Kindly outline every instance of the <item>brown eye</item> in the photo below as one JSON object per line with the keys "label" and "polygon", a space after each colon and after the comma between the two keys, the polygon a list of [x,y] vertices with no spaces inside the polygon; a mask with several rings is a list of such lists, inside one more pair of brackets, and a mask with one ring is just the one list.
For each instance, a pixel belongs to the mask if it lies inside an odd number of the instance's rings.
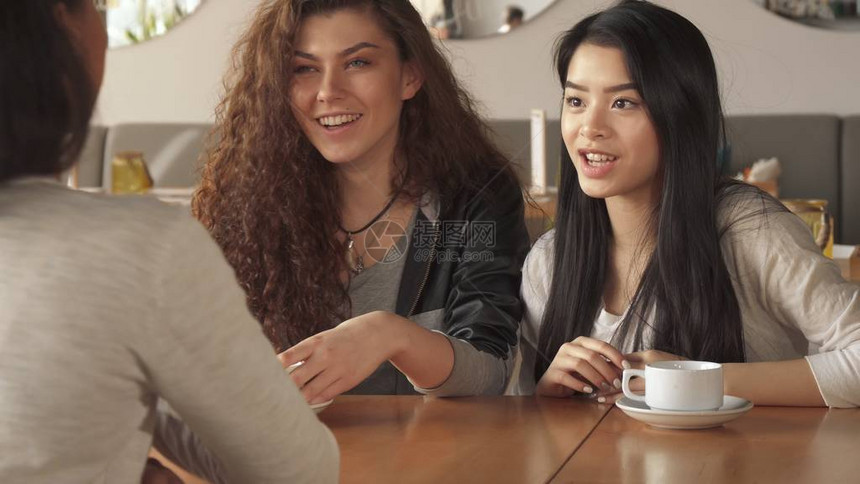
{"label": "brown eye", "polygon": [[573,107],[580,107],[584,104],[580,98],[573,96],[569,97],[567,97],[565,101],[568,106]]}

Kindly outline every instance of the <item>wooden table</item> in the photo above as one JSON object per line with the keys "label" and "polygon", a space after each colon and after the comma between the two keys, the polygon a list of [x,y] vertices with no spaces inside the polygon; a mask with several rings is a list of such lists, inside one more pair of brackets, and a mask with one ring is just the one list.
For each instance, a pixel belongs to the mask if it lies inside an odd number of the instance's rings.
{"label": "wooden table", "polygon": [[716,429],[679,431],[655,429],[628,417],[617,409],[613,409],[561,470],[553,482],[617,483],[622,482],[651,483],[853,483],[860,482],[860,409],[789,408],[785,407],[756,407],[743,416]]}
{"label": "wooden table", "polygon": [[345,483],[382,482],[502,482],[521,483],[574,482],[687,483],[756,482],[827,483],[860,482],[860,409],[789,408],[759,407],[721,428],[695,431],[656,430],[628,417],[616,408],[583,400],[524,397],[487,397],[452,399],[400,396],[341,396],[319,416],[333,431],[341,448],[341,481]]}
{"label": "wooden table", "polygon": [[531,397],[482,397],[445,399],[415,396],[341,396],[319,416],[332,430],[341,448],[341,483],[476,482],[508,482],[517,483],[548,482],[612,407],[574,399],[538,399]]}

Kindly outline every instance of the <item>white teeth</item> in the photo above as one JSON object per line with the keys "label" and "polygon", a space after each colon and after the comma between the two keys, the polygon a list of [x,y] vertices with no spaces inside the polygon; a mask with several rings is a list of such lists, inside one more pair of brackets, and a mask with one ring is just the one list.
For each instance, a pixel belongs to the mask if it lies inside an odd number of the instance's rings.
{"label": "white teeth", "polygon": [[613,156],[597,153],[592,153],[588,152],[590,153],[585,153],[585,157],[589,162],[594,163],[601,163],[601,164],[614,161],[618,158]]}
{"label": "white teeth", "polygon": [[338,126],[352,122],[358,120],[361,116],[360,114],[348,115],[328,116],[317,119],[322,126],[333,127]]}

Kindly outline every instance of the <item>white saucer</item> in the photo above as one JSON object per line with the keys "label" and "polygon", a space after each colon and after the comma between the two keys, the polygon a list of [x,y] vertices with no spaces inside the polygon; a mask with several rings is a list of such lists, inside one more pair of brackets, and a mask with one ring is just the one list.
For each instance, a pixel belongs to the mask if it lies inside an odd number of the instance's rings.
{"label": "white saucer", "polygon": [[719,426],[740,416],[753,408],[753,402],[734,396],[724,395],[722,407],[716,410],[708,411],[673,411],[652,409],[646,404],[623,397],[616,402],[616,406],[629,416],[654,427],[668,429],[705,429]]}
{"label": "white saucer", "polygon": [[333,403],[333,399],[332,399],[325,402],[323,402],[316,404],[310,405],[311,409],[317,414],[321,412]]}

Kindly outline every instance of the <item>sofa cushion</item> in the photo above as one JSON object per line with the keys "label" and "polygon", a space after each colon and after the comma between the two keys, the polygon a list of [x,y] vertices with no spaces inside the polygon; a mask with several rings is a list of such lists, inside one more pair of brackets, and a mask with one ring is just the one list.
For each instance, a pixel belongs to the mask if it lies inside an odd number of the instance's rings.
{"label": "sofa cushion", "polygon": [[90,188],[102,186],[102,178],[105,140],[108,129],[103,126],[95,126],[90,126],[86,140],[77,164],[77,183],[79,187],[85,187]]}
{"label": "sofa cushion", "polygon": [[726,122],[727,136],[731,148],[730,171],[734,173],[762,158],[778,157],[782,167],[782,174],[779,179],[780,198],[824,199],[828,201],[828,211],[836,217],[836,241],[842,241],[841,231],[845,225],[840,199],[839,154],[840,118],[828,115],[757,115],[728,117]]}
{"label": "sofa cushion", "polygon": [[842,125],[841,148],[841,186],[842,206],[838,222],[841,227],[841,242],[847,244],[860,244],[860,115],[843,118]]}

